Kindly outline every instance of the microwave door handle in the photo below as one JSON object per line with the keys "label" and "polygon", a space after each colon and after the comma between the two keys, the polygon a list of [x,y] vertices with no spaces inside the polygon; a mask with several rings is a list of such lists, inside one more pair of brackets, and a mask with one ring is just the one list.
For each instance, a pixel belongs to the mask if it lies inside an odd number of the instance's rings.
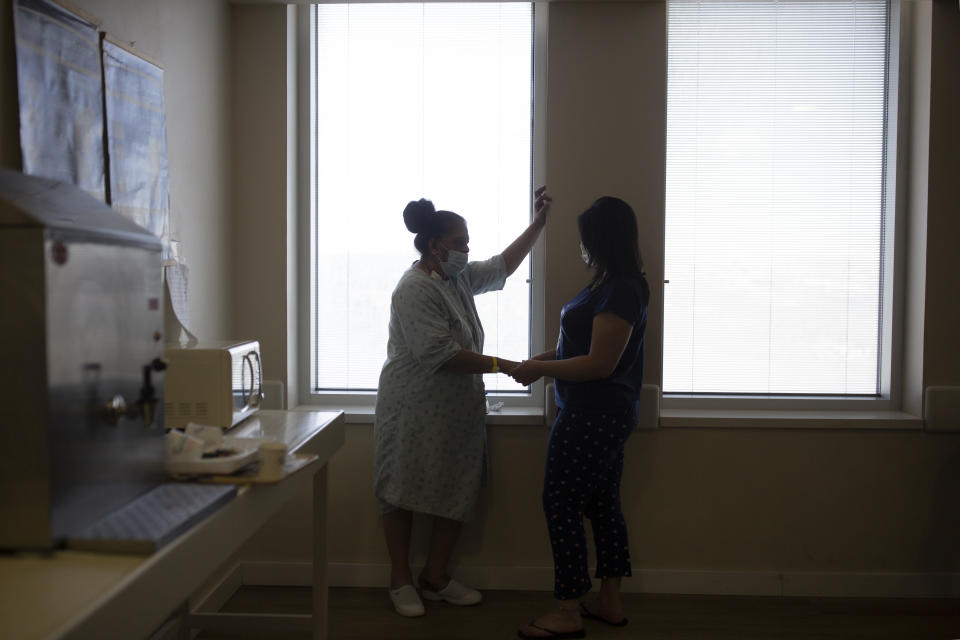
{"label": "microwave door handle", "polygon": [[243,356],[243,363],[245,367],[244,372],[249,368],[250,376],[250,382],[249,391],[245,381],[245,376],[241,375],[241,384],[243,395],[244,410],[251,408],[252,404],[253,390],[255,382],[254,376],[255,376],[252,359],[250,357],[250,353]]}
{"label": "microwave door handle", "polygon": [[259,407],[263,398],[263,388],[262,365],[259,353],[255,351],[251,351],[248,355],[252,356],[251,361],[251,368],[253,367],[252,360],[256,359],[256,368],[254,380],[257,386],[256,393],[253,393],[253,380],[251,384],[251,391],[252,395],[251,400],[251,407]]}

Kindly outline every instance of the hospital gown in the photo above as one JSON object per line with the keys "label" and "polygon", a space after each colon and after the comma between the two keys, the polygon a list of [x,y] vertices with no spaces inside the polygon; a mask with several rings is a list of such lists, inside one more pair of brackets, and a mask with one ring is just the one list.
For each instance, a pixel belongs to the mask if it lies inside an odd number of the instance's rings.
{"label": "hospital gown", "polygon": [[386,360],[379,379],[374,430],[374,490],[384,509],[396,507],[462,521],[472,514],[486,469],[485,393],[482,375],[440,371],[440,367],[462,349],[482,353],[484,334],[472,296],[503,288],[507,274],[503,257],[498,255],[483,262],[471,262],[457,278],[444,280],[434,273],[429,275],[414,265],[403,274],[392,295]]}

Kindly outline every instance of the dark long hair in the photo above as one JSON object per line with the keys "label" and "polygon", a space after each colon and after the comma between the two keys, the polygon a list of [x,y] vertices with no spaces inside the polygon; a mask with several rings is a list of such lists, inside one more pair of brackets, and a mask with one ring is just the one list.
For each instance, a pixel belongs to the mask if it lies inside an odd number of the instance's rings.
{"label": "dark long hair", "polygon": [[594,282],[599,282],[611,276],[639,276],[643,274],[643,264],[638,242],[638,234],[635,214],[631,207],[619,197],[604,196],[599,198],[586,210],[578,216],[578,225],[581,241],[588,254],[589,265],[595,269]]}
{"label": "dark long hair", "polygon": [[410,201],[406,206],[403,212],[404,222],[408,230],[416,234],[414,241],[414,247],[425,257],[429,252],[430,240],[441,237],[449,232],[457,225],[466,221],[463,217],[451,211],[435,210],[433,202],[422,198],[417,201]]}

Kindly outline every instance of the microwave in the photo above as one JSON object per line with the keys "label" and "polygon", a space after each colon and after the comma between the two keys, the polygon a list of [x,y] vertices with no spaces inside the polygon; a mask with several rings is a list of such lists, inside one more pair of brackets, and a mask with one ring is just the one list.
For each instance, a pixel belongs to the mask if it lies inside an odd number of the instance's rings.
{"label": "microwave", "polygon": [[168,346],[165,350],[167,365],[165,380],[165,425],[166,429],[183,428],[189,423],[230,428],[259,410],[263,395],[263,383],[259,341],[238,342],[201,342],[189,347]]}

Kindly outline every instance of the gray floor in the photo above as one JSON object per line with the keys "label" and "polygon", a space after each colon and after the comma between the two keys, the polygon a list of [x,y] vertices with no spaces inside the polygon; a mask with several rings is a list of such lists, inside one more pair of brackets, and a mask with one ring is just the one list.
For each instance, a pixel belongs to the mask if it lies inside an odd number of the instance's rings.
{"label": "gray floor", "polygon": [[[822,599],[647,595],[629,594],[625,596],[629,626],[617,629],[594,622],[586,621],[588,639],[748,640],[842,640],[960,640],[960,600]],[[415,640],[516,638],[516,628],[551,605],[549,592],[485,591],[482,605],[465,609],[441,603],[426,603],[427,616],[410,620],[393,614],[385,589],[335,588],[330,590],[330,639],[335,640],[377,640],[384,639]],[[301,613],[310,611],[310,592],[308,588],[286,587],[243,587],[223,610]],[[204,631],[198,638],[205,640],[232,638],[243,640],[307,640],[309,633],[273,633],[223,634]]]}

